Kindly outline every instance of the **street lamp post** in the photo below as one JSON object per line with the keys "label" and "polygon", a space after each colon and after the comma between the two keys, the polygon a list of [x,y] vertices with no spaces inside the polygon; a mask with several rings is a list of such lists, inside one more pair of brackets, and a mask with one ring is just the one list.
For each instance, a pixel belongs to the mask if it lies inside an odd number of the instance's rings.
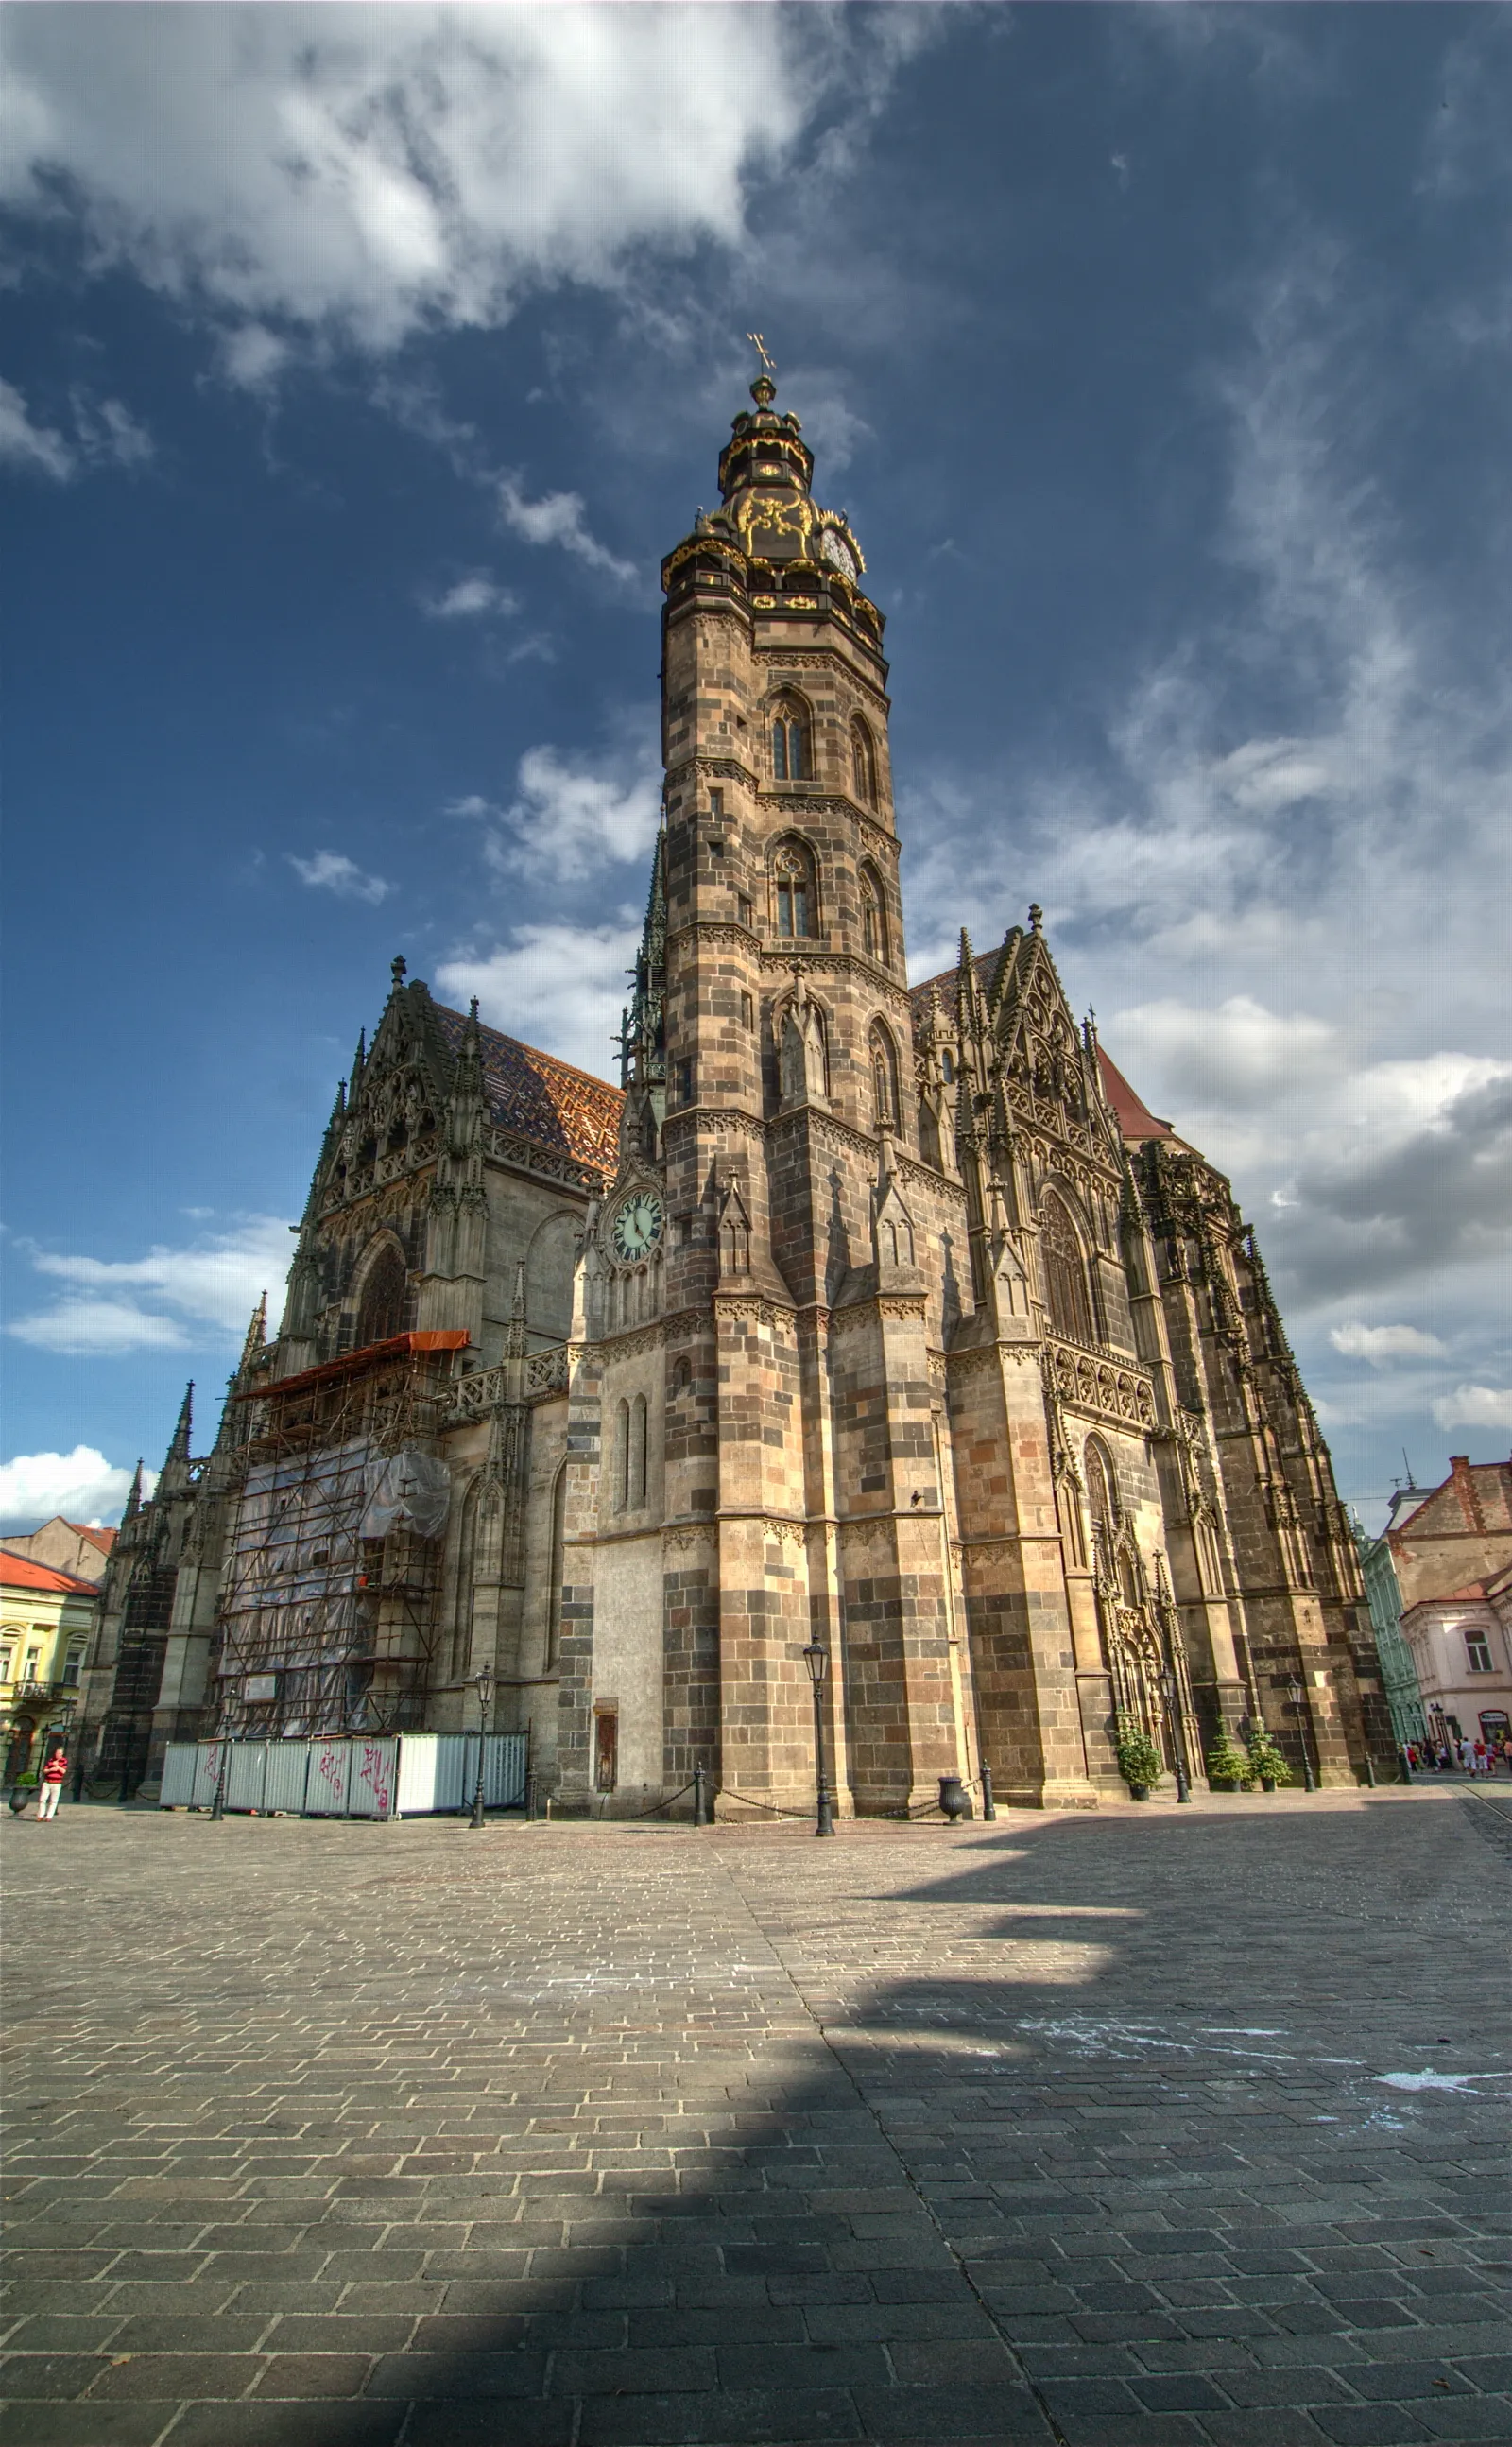
{"label": "street lamp post", "polygon": [[485,1828],[484,1790],[485,1753],[487,1725],[495,1679],[493,1669],[485,1664],[472,1679],[472,1685],[478,1693],[480,1707],[480,1746],[477,1774],[470,1819],[470,1829],[479,1830]]}
{"label": "street lamp post", "polygon": [[1179,1804],[1190,1803],[1191,1795],[1185,1755],[1184,1736],[1178,1711],[1177,1682],[1173,1673],[1168,1670],[1161,1675],[1160,1681],[1170,1731],[1177,1800]]}
{"label": "street lamp post", "polygon": [[828,1661],[828,1651],[816,1640],[806,1645],[803,1653],[811,1682],[813,1701],[816,1786],[816,1837],[835,1835],[833,1806],[826,1774],[822,1709],[822,1688]]}
{"label": "street lamp post", "polygon": [[1289,1697],[1296,1713],[1301,1754],[1302,1772],[1304,1790],[1310,1793],[1317,1790],[1313,1769],[1304,1705],[1306,1695],[1305,1687],[1299,1679],[1292,1679],[1287,1685]]}

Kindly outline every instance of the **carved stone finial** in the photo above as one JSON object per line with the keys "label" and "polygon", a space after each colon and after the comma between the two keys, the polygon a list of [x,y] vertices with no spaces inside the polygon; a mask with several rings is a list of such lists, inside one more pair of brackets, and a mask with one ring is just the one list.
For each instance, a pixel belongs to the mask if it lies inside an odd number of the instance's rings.
{"label": "carved stone finial", "polygon": [[393,987],[396,991],[403,983],[407,972],[407,962],[403,955],[397,955],[391,962],[391,976]]}
{"label": "carved stone finial", "polygon": [[1031,931],[1038,933],[1043,918],[1043,910],[1040,904],[1034,902],[1030,905],[1028,914]]}
{"label": "carved stone finial", "polygon": [[479,998],[473,996],[470,999],[469,1008],[469,1015],[472,1022],[476,1027],[479,1017]]}

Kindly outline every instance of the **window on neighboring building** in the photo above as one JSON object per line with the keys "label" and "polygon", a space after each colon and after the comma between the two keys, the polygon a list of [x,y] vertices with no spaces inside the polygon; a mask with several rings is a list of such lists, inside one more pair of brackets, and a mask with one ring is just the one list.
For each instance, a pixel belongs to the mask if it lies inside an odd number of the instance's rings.
{"label": "window on neighboring building", "polygon": [[1054,1331],[1085,1345],[1094,1341],[1092,1317],[1086,1265],[1079,1234],[1065,1203],[1053,1190],[1046,1195],[1040,1217],[1040,1234],[1047,1302]]}
{"label": "window on neighboring building", "polygon": [[807,710],[797,696],[783,696],[773,708],[771,730],[773,777],[777,782],[811,779],[812,764]]}
{"label": "window on neighboring building", "polygon": [[65,1687],[76,1688],[80,1680],[83,1659],[83,1649],[70,1648],[66,1658],[62,1679]]}
{"label": "window on neighboring building", "polygon": [[1489,1673],[1494,1669],[1488,1639],[1484,1631],[1476,1629],[1465,1631],[1465,1643],[1467,1670],[1472,1673]]}
{"label": "window on neighboring building", "polygon": [[810,938],[814,933],[815,898],[813,861],[804,844],[790,839],[780,844],[774,853],[772,866],[776,933],[783,937]]}
{"label": "window on neighboring building", "polygon": [[39,1679],[41,1652],[40,1648],[33,1646],[26,1651],[25,1661],[22,1679],[28,1684],[35,1683]]}

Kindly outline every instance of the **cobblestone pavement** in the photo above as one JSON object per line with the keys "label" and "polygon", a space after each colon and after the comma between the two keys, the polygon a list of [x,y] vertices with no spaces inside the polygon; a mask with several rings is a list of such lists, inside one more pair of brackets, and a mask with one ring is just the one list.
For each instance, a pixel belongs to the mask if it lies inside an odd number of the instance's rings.
{"label": "cobblestone pavement", "polygon": [[9,1905],[11,2297],[1,2378],[9,2447],[738,2447],[857,2440],[1117,2447],[1280,2447],[1512,2439],[1512,2339],[1499,2294],[1507,2266],[1507,1801],[1433,1791],[1276,1796],[944,1828],[852,1827],[820,1846],[803,1830],[321,1825],[68,1810],[54,1827],[0,1824]]}

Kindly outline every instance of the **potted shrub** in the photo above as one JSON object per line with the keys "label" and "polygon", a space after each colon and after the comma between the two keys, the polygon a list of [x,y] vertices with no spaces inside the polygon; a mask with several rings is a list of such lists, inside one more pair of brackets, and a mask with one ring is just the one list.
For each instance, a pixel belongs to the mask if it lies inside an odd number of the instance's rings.
{"label": "potted shrub", "polygon": [[1275,1742],[1268,1730],[1262,1726],[1250,1735],[1248,1745],[1248,1766],[1251,1778],[1257,1779],[1263,1791],[1273,1791],[1293,1781],[1292,1774],[1284,1755]]}
{"label": "potted shrub", "polygon": [[1238,1747],[1224,1727],[1208,1750],[1205,1763],[1209,1783],[1214,1790],[1230,1792],[1250,1787],[1253,1773],[1249,1754]]}
{"label": "potted shrub", "polygon": [[1160,1752],[1141,1722],[1133,1717],[1122,1715],[1117,1718],[1114,1746],[1119,1769],[1129,1788],[1131,1797],[1137,1800],[1147,1798],[1151,1789],[1160,1779],[1164,1770]]}

